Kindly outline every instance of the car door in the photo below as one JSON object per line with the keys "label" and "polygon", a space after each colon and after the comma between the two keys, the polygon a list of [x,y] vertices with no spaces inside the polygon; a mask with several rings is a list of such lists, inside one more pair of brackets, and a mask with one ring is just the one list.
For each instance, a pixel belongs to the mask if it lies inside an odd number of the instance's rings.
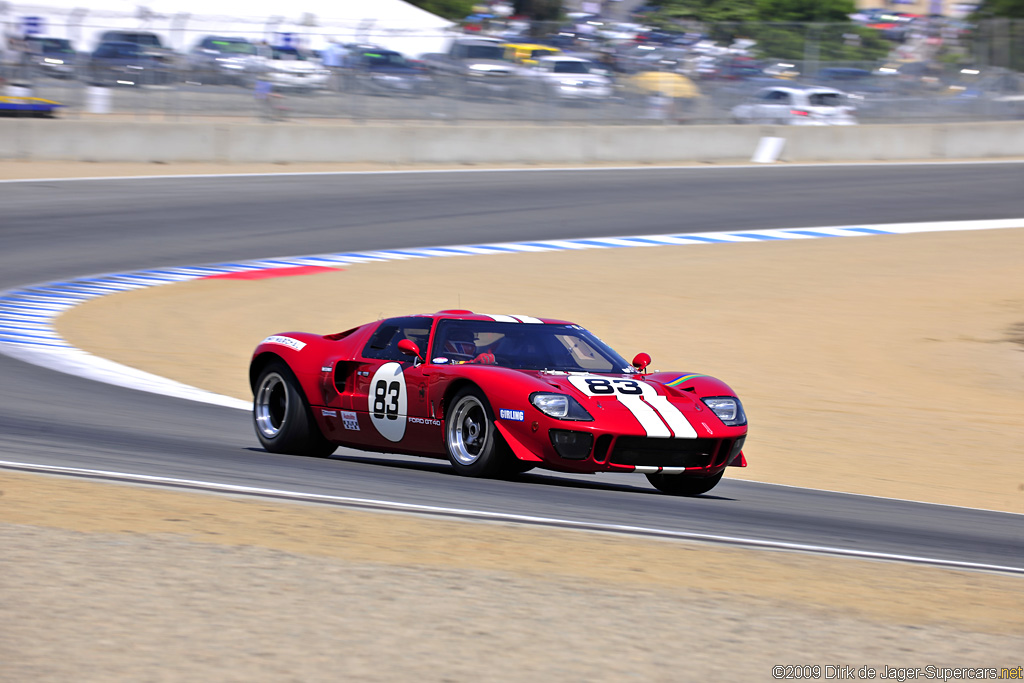
{"label": "car door", "polygon": [[406,338],[415,342],[422,352],[426,351],[434,319],[424,316],[387,319],[381,322],[355,359],[351,361],[347,381],[339,398],[339,409],[329,408],[324,416],[328,438],[381,450],[421,454],[443,453],[443,434],[440,421],[432,415],[428,393],[429,366],[399,350],[398,342]]}

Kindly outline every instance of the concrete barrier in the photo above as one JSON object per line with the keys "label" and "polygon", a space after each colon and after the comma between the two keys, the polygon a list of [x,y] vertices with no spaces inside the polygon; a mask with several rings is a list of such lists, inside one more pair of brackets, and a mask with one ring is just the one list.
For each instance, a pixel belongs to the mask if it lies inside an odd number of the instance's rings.
{"label": "concrete barrier", "polygon": [[270,123],[184,122],[0,119],[0,159],[170,163],[174,162],[281,163],[317,162],[406,164],[499,163],[669,163],[696,162],[719,163],[750,161],[762,137],[784,137],[780,162],[963,159],[1024,157],[1024,122],[1003,122],[924,125],[871,125],[824,127],[643,125],[636,126],[412,125],[288,122]]}

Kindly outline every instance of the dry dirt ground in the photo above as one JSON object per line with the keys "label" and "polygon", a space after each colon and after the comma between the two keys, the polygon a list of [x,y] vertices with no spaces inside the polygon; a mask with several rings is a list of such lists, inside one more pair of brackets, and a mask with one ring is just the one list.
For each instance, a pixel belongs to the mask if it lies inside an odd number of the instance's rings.
{"label": "dry dirt ground", "polygon": [[[5,473],[0,474],[0,680],[616,680],[769,680],[772,664],[847,665],[853,667],[1020,666],[1024,649],[1024,592],[1019,578],[790,554],[337,510]],[[356,266],[328,274],[260,281],[204,281],[114,295],[75,309],[58,320],[61,332],[75,344],[109,358],[215,391],[249,399],[243,371],[253,345],[268,334],[293,329],[330,332],[382,316],[453,307],[567,318],[583,323],[627,355],[647,350],[658,368],[709,373],[727,379],[745,400],[752,424],[747,453],[752,466],[729,476],[1023,512],[1024,354],[1017,343],[1024,320],[1024,228],[998,231],[442,259]],[[129,175],[135,168],[0,164],[0,176]],[[557,273],[558,302],[530,275]],[[593,286],[594,271],[643,273]],[[211,352],[199,363],[188,347],[201,334]],[[473,282],[517,283],[485,292]]]}

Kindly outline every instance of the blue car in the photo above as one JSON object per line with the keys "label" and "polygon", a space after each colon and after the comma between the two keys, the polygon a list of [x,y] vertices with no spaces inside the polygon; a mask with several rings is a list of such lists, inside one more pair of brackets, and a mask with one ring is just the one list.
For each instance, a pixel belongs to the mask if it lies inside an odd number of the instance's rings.
{"label": "blue car", "polygon": [[100,44],[91,55],[86,70],[88,81],[96,85],[119,86],[164,85],[171,83],[175,80],[174,66],[166,51],[151,48],[137,43],[120,41],[108,41]]}
{"label": "blue car", "polygon": [[357,50],[350,56],[351,76],[354,81],[354,89],[368,94],[420,96],[431,91],[432,81],[427,71],[414,65],[398,52],[391,50],[373,48]]}

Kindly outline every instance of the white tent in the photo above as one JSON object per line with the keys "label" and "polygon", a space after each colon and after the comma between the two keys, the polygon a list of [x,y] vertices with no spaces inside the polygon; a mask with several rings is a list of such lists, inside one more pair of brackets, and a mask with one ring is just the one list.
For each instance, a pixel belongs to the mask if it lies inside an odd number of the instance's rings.
{"label": "white tent", "polygon": [[38,0],[27,2],[0,0],[0,29],[4,37],[21,36],[27,32],[69,39],[80,52],[94,49],[103,31],[132,29],[156,32],[170,48],[184,52],[204,35],[234,35],[275,44],[296,44],[319,50],[331,41],[373,43],[411,55],[443,50],[453,23],[400,0],[250,0],[244,3],[233,0]]}

